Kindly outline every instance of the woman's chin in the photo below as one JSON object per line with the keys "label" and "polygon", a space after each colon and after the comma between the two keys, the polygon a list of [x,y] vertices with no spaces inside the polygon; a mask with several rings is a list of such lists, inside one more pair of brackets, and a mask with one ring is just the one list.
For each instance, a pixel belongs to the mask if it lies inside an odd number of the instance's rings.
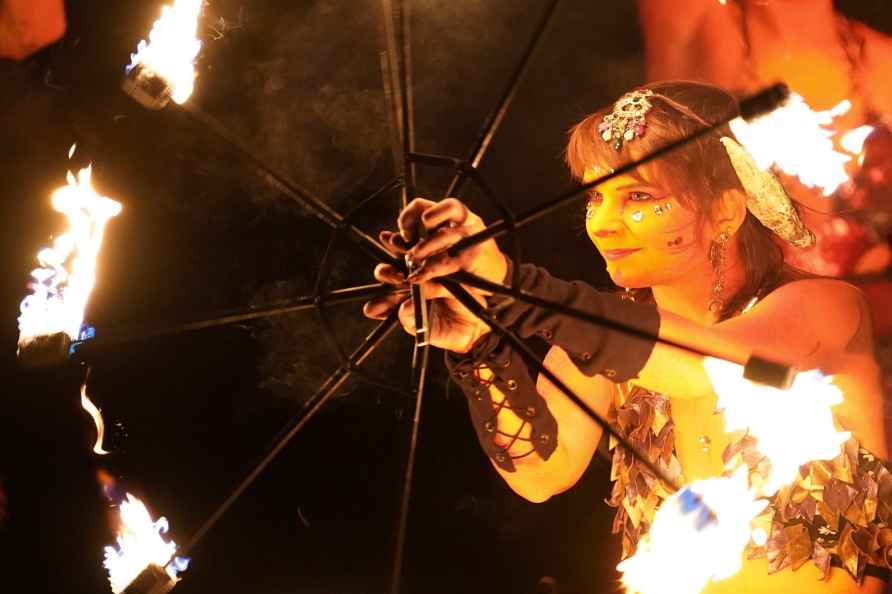
{"label": "woman's chin", "polygon": [[635,289],[651,286],[645,279],[636,277],[638,275],[631,274],[627,271],[623,271],[622,267],[608,267],[608,273],[610,276],[613,283],[620,288]]}

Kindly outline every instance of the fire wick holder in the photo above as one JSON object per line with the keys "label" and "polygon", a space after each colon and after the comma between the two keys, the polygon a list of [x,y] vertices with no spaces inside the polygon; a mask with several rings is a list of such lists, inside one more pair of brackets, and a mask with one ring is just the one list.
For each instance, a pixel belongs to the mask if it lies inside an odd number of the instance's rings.
{"label": "fire wick holder", "polygon": [[64,331],[51,334],[31,337],[19,341],[18,346],[17,358],[21,366],[29,369],[51,367],[63,364],[67,361],[72,340]]}
{"label": "fire wick holder", "polygon": [[178,580],[173,578],[161,567],[155,564],[150,564],[140,572],[123,591],[121,594],[165,594],[173,589]]}
{"label": "fire wick holder", "polygon": [[171,89],[165,80],[153,71],[141,64],[137,64],[128,69],[122,81],[122,88],[124,92],[148,109],[155,110],[161,110],[169,103],[171,95]]}

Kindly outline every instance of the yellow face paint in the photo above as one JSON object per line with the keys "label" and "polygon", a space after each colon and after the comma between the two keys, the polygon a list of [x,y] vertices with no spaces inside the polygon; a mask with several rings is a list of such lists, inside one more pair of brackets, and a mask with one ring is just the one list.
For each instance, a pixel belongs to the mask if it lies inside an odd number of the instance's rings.
{"label": "yellow face paint", "polygon": [[[642,287],[671,282],[672,278],[688,271],[705,256],[705,249],[696,238],[697,214],[661,189],[633,175],[620,175],[592,189],[586,211],[586,227],[588,235],[607,263],[607,269],[616,285],[627,287]],[[593,171],[591,179],[596,177]]]}

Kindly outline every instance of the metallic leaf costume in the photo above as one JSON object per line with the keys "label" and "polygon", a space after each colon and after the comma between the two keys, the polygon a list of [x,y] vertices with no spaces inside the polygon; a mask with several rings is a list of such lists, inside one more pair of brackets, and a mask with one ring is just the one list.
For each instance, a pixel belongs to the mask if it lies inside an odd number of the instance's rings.
{"label": "metallic leaf costume", "polygon": [[[750,545],[747,550],[748,559],[767,558],[770,574],[789,567],[795,570],[810,561],[816,565],[827,580],[832,566],[843,567],[859,583],[866,573],[888,579],[887,569],[892,567],[892,475],[887,464],[859,446],[857,439],[851,438],[837,457],[828,461],[817,461],[803,466],[795,481],[771,498],[771,504],[756,521],[769,536],[764,546]],[[618,399],[611,408],[609,417],[614,426],[673,479],[683,480],[680,464],[675,454],[673,422],[668,398],[641,388],[620,386]],[[633,555],[639,539],[648,531],[656,509],[672,492],[627,451],[611,440],[613,489],[607,503],[617,509],[612,532],[622,534],[623,559]],[[755,439],[745,434],[736,434],[722,455],[725,463],[738,460],[749,467],[751,475],[767,473],[767,461],[755,448]]]}

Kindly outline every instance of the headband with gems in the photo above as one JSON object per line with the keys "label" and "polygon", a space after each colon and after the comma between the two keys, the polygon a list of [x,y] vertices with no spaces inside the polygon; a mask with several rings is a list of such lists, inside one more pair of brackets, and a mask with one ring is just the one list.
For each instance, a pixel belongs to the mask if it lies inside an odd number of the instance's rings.
{"label": "headband with gems", "polygon": [[622,149],[623,143],[644,135],[646,131],[645,115],[649,112],[652,106],[647,97],[654,96],[652,91],[646,89],[633,91],[620,98],[615,104],[612,112],[604,117],[598,128],[599,133],[605,142],[613,141],[613,148],[618,151]]}
{"label": "headband with gems", "polygon": [[[805,248],[815,244],[815,234],[803,224],[793,202],[780,182],[772,172],[758,168],[749,152],[731,137],[721,137],[721,142],[738,177],[747,195],[747,209],[764,225],[785,241],[796,247]],[[641,89],[624,94],[614,105],[613,111],[604,117],[597,130],[605,142],[613,141],[613,148],[618,151],[622,149],[624,142],[633,140],[644,135],[647,128],[645,117],[652,107],[649,98],[658,98],[680,113],[705,126],[710,125],[685,106],[669,98],[647,89]]]}

